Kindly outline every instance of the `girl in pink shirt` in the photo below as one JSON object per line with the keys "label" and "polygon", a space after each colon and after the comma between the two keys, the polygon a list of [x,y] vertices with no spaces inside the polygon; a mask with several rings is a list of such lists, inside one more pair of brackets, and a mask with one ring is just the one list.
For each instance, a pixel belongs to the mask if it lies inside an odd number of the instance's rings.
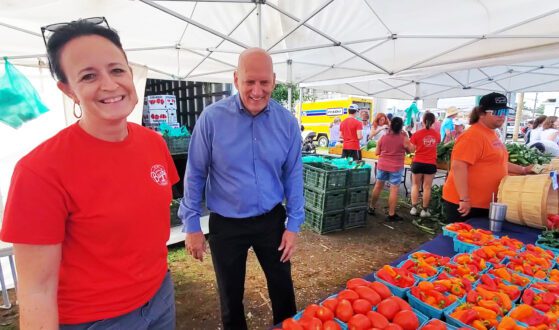
{"label": "girl in pink shirt", "polygon": [[380,157],[377,166],[377,180],[373,189],[371,202],[368,210],[369,214],[374,215],[376,204],[386,181],[390,182],[390,193],[388,202],[389,206],[387,221],[399,221],[403,219],[395,213],[399,187],[403,176],[405,153],[414,151],[414,147],[410,142],[406,133],[402,130],[403,126],[403,120],[399,117],[394,117],[391,122],[389,132],[380,139],[376,148],[376,154]]}

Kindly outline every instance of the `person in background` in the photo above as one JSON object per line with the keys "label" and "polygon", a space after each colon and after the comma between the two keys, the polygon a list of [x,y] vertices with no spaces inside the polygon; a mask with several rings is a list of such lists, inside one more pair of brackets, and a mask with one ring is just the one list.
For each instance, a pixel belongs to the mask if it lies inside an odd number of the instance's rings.
{"label": "person in background", "polygon": [[521,131],[524,135],[524,141],[527,146],[530,142],[530,133],[532,129],[534,124],[534,120],[529,120],[524,127],[521,128]]}
{"label": "person in background", "polygon": [[541,140],[546,140],[551,141],[557,143],[559,142],[559,130],[557,129],[559,126],[559,121],[557,116],[548,116],[544,122],[542,124]]}
{"label": "person in background", "polygon": [[360,115],[363,126],[362,137],[360,140],[360,146],[365,146],[370,138],[371,126],[369,111],[367,110],[362,110]]}
{"label": "person in background", "polygon": [[505,95],[497,93],[490,93],[481,98],[478,106],[473,109],[470,115],[470,128],[464,132],[456,142],[451,155],[451,168],[443,189],[443,198],[445,202],[445,208],[448,222],[462,221],[474,217],[487,217],[492,196],[497,196],[500,180],[509,173],[524,175],[530,173],[532,166],[524,167],[508,162],[508,153],[505,146],[494,131],[503,125],[510,109],[507,105],[507,99]]}
{"label": "person in background", "polygon": [[[234,73],[234,83],[239,93],[212,104],[205,108],[195,125],[191,139],[185,177],[185,192],[179,210],[186,234],[186,248],[194,258],[202,261],[206,248],[205,238],[201,228],[200,219],[204,194],[209,211],[209,243],[218,286],[221,308],[221,316],[224,329],[247,329],[243,301],[247,255],[251,246],[265,274],[273,313],[273,323],[277,324],[296,313],[295,295],[292,281],[290,260],[296,248],[296,237],[304,220],[303,169],[301,151],[301,136],[296,118],[286,109],[270,98],[275,86],[275,77],[271,55],[261,48],[250,48],[240,53],[237,69]],[[286,209],[281,203],[286,199]]]}
{"label": "person in background", "polygon": [[170,233],[170,204],[172,197],[172,186],[179,178],[167,146],[159,134],[136,124],[127,122],[127,117],[133,110],[138,101],[131,70],[119,38],[102,16],[65,23],[57,23],[43,28],[50,68],[60,90],[75,102],[74,114],[79,120],[43,143],[21,159],[14,170],[0,237],[4,242],[13,242],[18,275],[18,298],[21,329],[175,329],[175,301],[173,284],[168,270],[166,242]]}
{"label": "person in background", "polygon": [[[411,199],[412,203],[412,207],[410,211],[410,215],[420,215],[420,217],[430,217],[429,205],[431,196],[431,188],[435,173],[437,172],[436,159],[437,161],[437,146],[441,140],[439,132],[433,129],[432,126],[435,121],[435,115],[430,112],[425,112],[422,122],[425,128],[418,131],[411,137],[410,141],[415,147],[415,154],[411,165],[412,179]],[[419,201],[419,189],[422,184],[423,190],[422,207],[420,212]]]}
{"label": "person in background", "polygon": [[329,142],[329,147],[334,147],[338,142],[340,138],[340,128],[341,120],[339,117],[335,117],[332,123],[330,124],[329,129],[329,133],[330,137]]}
{"label": "person in background", "polygon": [[537,117],[534,121],[532,128],[528,134],[527,140],[527,144],[529,144],[537,142],[541,140],[541,135],[543,131],[543,129],[542,124],[546,121],[547,117],[547,116],[543,115],[538,117]]}
{"label": "person in background", "polygon": [[392,120],[393,116],[393,114],[391,113],[387,113],[386,115],[389,122]]}
{"label": "person in background", "polygon": [[459,111],[456,107],[452,106],[448,108],[446,112],[446,116],[441,125],[440,131],[441,139],[442,142],[445,143],[449,142],[453,140],[453,134],[454,130],[455,130],[453,121],[456,116],[458,115]]}
{"label": "person in background", "polygon": [[454,131],[452,134],[453,140],[455,140],[463,133],[465,129],[466,123],[463,119],[459,118],[455,118],[453,121],[454,127]]}
{"label": "person in background", "polygon": [[348,109],[348,117],[341,122],[340,128],[341,138],[343,139],[343,143],[342,158],[351,157],[355,160],[361,160],[360,141],[363,137],[363,126],[362,122],[356,119],[356,114],[359,109],[358,105],[354,104],[351,104]]}
{"label": "person in background", "polygon": [[371,130],[370,135],[370,139],[378,142],[382,136],[383,136],[388,132],[389,128],[390,122],[386,114],[382,113],[378,113],[375,117],[374,121],[373,121]]}
{"label": "person in background", "polygon": [[403,128],[403,120],[399,117],[394,117],[390,123],[390,131],[380,139],[375,151],[379,158],[377,170],[377,180],[373,189],[371,201],[368,210],[368,214],[375,215],[376,211],[376,204],[386,181],[390,182],[390,191],[388,203],[389,208],[387,220],[390,222],[403,220],[400,216],[396,214],[396,209],[399,187],[403,177],[405,153],[414,151],[414,147],[410,142]]}

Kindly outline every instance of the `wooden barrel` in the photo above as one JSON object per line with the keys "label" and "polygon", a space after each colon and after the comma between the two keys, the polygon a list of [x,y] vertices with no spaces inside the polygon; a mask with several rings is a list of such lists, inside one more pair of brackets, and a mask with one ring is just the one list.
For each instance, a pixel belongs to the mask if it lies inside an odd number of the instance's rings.
{"label": "wooden barrel", "polygon": [[547,224],[547,214],[559,214],[559,191],[553,190],[549,174],[543,174],[541,175],[517,176],[507,176],[503,178],[500,184],[498,194],[498,202],[507,204],[507,209],[506,220],[511,222],[536,228],[545,228]]}

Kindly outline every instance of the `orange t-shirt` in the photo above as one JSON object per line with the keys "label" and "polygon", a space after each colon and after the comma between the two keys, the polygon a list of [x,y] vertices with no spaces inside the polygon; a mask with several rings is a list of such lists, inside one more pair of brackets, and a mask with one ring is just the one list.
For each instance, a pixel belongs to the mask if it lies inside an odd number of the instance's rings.
{"label": "orange t-shirt", "polygon": [[76,324],[110,318],[123,315],[143,305],[152,298],[159,288],[167,272],[167,242],[170,231],[170,204],[172,197],[172,186],[179,178],[173,161],[163,139],[154,132],[129,122],[127,138],[121,142],[102,141],[88,134],[77,124],[71,125],[40,145],[19,161],[14,171],[8,196],[0,238],[7,242],[38,245],[61,244],[62,254],[59,276],[58,293],[59,323],[64,324]]}
{"label": "orange t-shirt", "polygon": [[[488,209],[490,204],[493,192],[497,196],[500,181],[508,174],[508,153],[505,147],[494,131],[478,123],[473,125],[462,134],[457,140],[451,155],[451,161],[459,160],[468,164],[468,189],[471,206],[475,208],[483,208]],[[460,199],[454,181],[454,173],[451,167],[449,175],[443,188],[443,199],[452,203],[458,204]]]}

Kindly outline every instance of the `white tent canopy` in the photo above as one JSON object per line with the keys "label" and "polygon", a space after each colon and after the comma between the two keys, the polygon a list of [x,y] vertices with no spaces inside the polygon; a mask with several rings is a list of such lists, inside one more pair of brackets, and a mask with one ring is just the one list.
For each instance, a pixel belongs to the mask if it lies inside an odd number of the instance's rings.
{"label": "white tent canopy", "polygon": [[318,90],[331,91],[353,95],[361,95],[381,98],[400,99],[435,99],[455,97],[481,95],[496,91],[502,93],[559,91],[559,55],[557,59],[487,67],[479,67],[449,72],[431,72],[408,75],[401,75],[394,77],[380,75],[347,79],[325,81],[300,85],[303,87],[311,87]]}
{"label": "white tent canopy", "polygon": [[[559,3],[555,0],[426,0],[216,0],[194,1],[112,0],[0,0],[0,56],[8,56],[15,65],[37,65],[44,54],[44,46],[39,27],[49,24],[94,16],[105,16],[111,26],[119,32],[131,62],[149,67],[148,77],[221,82],[230,82],[239,52],[248,47],[261,46],[272,53],[278,80],[298,83],[315,84],[323,81],[357,79],[361,81],[371,80],[370,85],[380,84],[400,93],[381,93],[377,96],[408,98],[415,95],[415,84],[394,88],[418,79],[434,79],[433,74],[496,65],[496,73],[507,65],[558,58],[559,41]],[[360,82],[351,93],[372,94]],[[480,90],[498,88],[497,83],[486,85]],[[556,69],[541,70],[538,77],[542,77]],[[472,71],[458,71],[471,76],[469,82],[475,81]],[[427,93],[432,93],[428,87],[420,86]],[[341,85],[344,90],[350,85]]]}

